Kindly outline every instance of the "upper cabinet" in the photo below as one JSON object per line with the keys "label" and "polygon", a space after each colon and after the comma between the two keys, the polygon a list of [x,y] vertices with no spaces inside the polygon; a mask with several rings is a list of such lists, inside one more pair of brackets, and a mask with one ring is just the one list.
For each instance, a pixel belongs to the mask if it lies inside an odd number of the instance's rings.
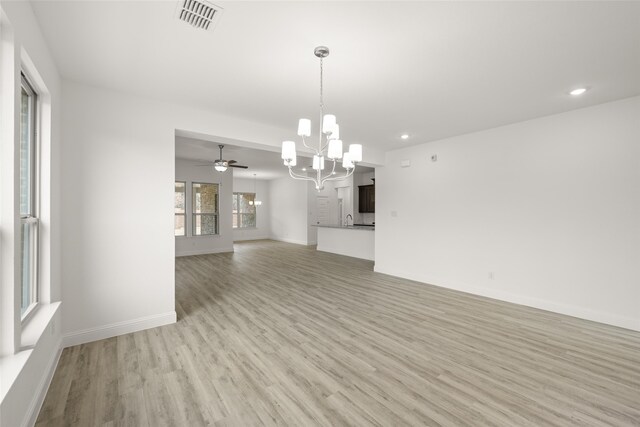
{"label": "upper cabinet", "polygon": [[375,184],[359,186],[359,213],[375,213]]}

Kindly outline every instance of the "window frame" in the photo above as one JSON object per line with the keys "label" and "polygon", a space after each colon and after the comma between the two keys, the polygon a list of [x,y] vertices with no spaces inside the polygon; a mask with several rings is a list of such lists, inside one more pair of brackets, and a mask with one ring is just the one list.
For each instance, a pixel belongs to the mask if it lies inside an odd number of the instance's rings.
{"label": "window frame", "polygon": [[[20,306],[20,318],[23,325],[34,312],[40,301],[41,290],[40,285],[40,246],[39,189],[39,128],[38,128],[40,109],[39,105],[40,101],[38,93],[30,81],[25,71],[21,69],[21,91],[25,90],[31,101],[29,108],[30,115],[29,152],[29,184],[28,209],[24,214],[20,206],[20,286],[21,301]],[[29,293],[30,301],[23,311],[22,300],[25,268],[23,262],[25,251],[24,230],[25,226],[29,228],[29,237],[30,241],[29,252],[29,267],[30,289]],[[19,154],[19,165],[22,165],[21,149]],[[20,179],[22,178],[22,174],[18,172]],[[22,197],[18,197],[21,205]],[[22,106],[22,91],[21,93],[21,108]],[[19,185],[20,189],[22,185],[21,179]],[[20,137],[22,145],[22,131]]]}
{"label": "window frame", "polygon": [[[254,221],[255,225],[253,226],[232,226],[232,228],[237,230],[256,229],[257,227],[257,211],[255,203],[256,197],[256,192],[233,192],[233,198],[235,199],[236,205],[238,208],[236,212],[233,211],[233,202],[232,205],[232,216],[235,220],[235,224],[241,224],[242,222],[240,219],[242,215],[253,214],[255,219]],[[240,207],[240,196],[245,194],[249,195],[253,195],[254,204],[252,205],[254,210],[253,212],[241,212]]]}
{"label": "window frame", "polygon": [[[191,183],[190,202],[191,224],[190,237],[204,237],[219,236],[220,234],[219,226],[220,220],[220,183],[202,182],[197,182],[193,181]],[[215,213],[196,213],[194,207],[196,199],[196,193],[194,190],[196,185],[212,185],[216,187]],[[197,222],[196,220],[197,216],[201,217],[204,215],[215,215],[215,233],[207,234],[196,234],[196,226]]]}
{"label": "window frame", "polygon": [[[180,181],[176,180],[174,183],[174,237],[187,237],[188,226],[187,225],[187,211],[188,207],[187,188],[187,181]],[[175,213],[175,186],[178,184],[184,184],[184,213]],[[175,217],[179,216],[179,215],[184,217],[184,234],[180,235],[175,234]]]}

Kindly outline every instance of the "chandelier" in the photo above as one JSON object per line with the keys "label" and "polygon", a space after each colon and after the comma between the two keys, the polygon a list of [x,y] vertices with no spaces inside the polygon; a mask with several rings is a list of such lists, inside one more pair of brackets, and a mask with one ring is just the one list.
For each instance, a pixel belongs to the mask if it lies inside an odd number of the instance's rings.
{"label": "chandelier", "polygon": [[254,200],[250,200],[248,203],[252,206],[254,205],[256,206],[260,206],[262,203],[262,201],[256,199],[257,195],[256,186],[256,175],[255,173],[253,174],[254,178]]}
{"label": "chandelier", "polygon": [[[308,175],[302,175],[292,171],[297,163],[296,145],[294,141],[282,141],[282,158],[289,171],[290,176],[295,179],[313,181],[317,190],[323,190],[325,182],[344,179],[352,175],[355,169],[355,165],[362,160],[362,146],[358,144],[350,144],[348,151],[343,153],[343,144],[339,134],[339,126],[336,122],[336,116],[329,114],[324,115],[323,88],[323,59],[329,55],[329,49],[323,45],[315,48],[314,53],[316,57],[320,58],[320,119],[318,131],[318,143],[317,148],[312,147],[307,144],[305,137],[311,137],[311,120],[302,117],[299,121],[297,134],[301,137],[303,145],[314,152],[312,167],[314,171]],[[342,158],[342,167],[346,170],[339,174],[336,170],[337,163]],[[325,167],[325,163],[329,163],[329,167]]]}

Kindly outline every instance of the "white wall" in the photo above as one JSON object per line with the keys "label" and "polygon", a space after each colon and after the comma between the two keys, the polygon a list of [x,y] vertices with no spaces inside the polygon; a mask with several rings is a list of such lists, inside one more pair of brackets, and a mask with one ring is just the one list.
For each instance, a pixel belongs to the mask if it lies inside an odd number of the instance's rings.
{"label": "white wall", "polygon": [[269,190],[269,182],[264,180],[255,180],[255,188],[253,179],[249,179],[233,178],[233,192],[256,193],[256,199],[261,201],[262,205],[256,207],[256,228],[233,229],[233,241],[265,239],[271,238],[271,226],[269,205],[270,201]]}
{"label": "white wall", "polygon": [[[640,330],[640,132],[640,96],[628,99],[394,151],[388,152],[385,167],[376,168],[376,271],[633,329]],[[400,161],[411,159],[411,168],[400,168]],[[438,156],[437,163],[430,160],[432,153]]]}
{"label": "white wall", "polygon": [[[60,327],[61,271],[60,180],[61,84],[60,77],[37,24],[29,2],[3,2],[0,10],[2,40],[1,51],[1,112],[2,131],[0,164],[2,188],[0,195],[2,206],[1,222],[2,280],[0,284],[0,333],[2,337],[0,367],[0,426],[28,425],[34,423],[57,361],[61,341]],[[38,201],[40,221],[39,306],[28,321],[20,324],[19,293],[15,301],[7,300],[6,290],[13,290],[20,276],[15,270],[19,256],[19,216],[14,196],[18,189],[19,173],[16,162],[18,105],[21,67],[25,69],[40,96],[40,172]],[[19,320],[15,328],[10,325],[15,317]],[[12,291],[10,300],[17,296]]]}
{"label": "white wall", "polygon": [[63,226],[65,238],[62,245],[65,301],[63,317],[63,328],[66,344],[84,342],[172,322],[175,318],[175,248],[173,202],[175,171],[175,133],[180,130],[256,143],[279,144],[283,131],[276,128],[214,113],[209,111],[156,101],[72,82],[64,81],[63,146]]}
{"label": "white wall", "polygon": [[63,327],[68,344],[101,338],[121,332],[119,325],[152,324],[175,321],[174,286],[173,190],[174,182],[174,130],[165,112],[152,102],[76,84],[64,82],[63,145],[63,204],[65,211],[63,226],[65,237],[63,244],[63,259],[65,307],[63,314]]}
{"label": "white wall", "polygon": [[308,245],[308,185],[306,181],[295,180],[288,177],[269,180],[269,194],[270,196],[268,206],[270,219],[271,239],[304,245]]}
{"label": "white wall", "polygon": [[[229,168],[225,173],[215,172],[212,167],[195,167],[203,162],[183,159],[175,159],[175,173],[176,181],[186,182],[187,199],[186,197],[187,211],[186,219],[187,237],[175,237],[175,246],[176,256],[181,256],[225,252],[233,252],[232,207],[233,179],[233,169]],[[192,219],[191,215],[192,187],[193,182],[204,183],[219,183],[219,234],[210,236],[192,236]]]}

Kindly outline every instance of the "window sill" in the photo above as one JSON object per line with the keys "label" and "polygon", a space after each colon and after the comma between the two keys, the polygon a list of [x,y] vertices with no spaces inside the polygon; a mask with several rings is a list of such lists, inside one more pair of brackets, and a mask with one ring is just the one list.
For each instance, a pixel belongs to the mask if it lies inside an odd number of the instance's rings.
{"label": "window sill", "polygon": [[23,323],[21,338],[21,351],[35,347],[37,343],[59,308],[61,302],[57,302],[53,303],[47,304],[40,303],[34,310],[27,322]]}
{"label": "window sill", "polygon": [[32,353],[38,342],[45,332],[59,308],[61,303],[57,302],[50,304],[38,304],[29,320],[24,325],[22,330],[20,351],[13,355],[7,356],[0,358],[0,382],[2,385],[0,396],[0,402],[2,402],[20,373],[26,365]]}

